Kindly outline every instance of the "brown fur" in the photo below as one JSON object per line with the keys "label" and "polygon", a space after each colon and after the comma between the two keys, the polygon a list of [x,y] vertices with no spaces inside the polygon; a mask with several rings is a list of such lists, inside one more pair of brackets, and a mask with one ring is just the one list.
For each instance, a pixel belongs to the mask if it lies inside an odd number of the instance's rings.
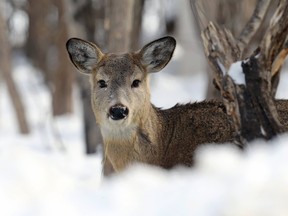
{"label": "brown fur", "polygon": [[[193,155],[196,148],[200,145],[208,143],[222,143],[232,141],[234,132],[229,118],[222,103],[214,101],[208,101],[183,105],[177,105],[169,109],[164,110],[154,107],[150,102],[150,95],[148,74],[152,72],[156,72],[160,70],[169,62],[175,47],[175,40],[169,37],[166,37],[150,43],[136,53],[120,54],[103,54],[96,45],[77,39],[70,39],[67,43],[67,47],[71,60],[78,69],[85,73],[90,74],[91,80],[91,93],[92,106],[104,140],[105,154],[104,163],[111,163],[113,167],[116,171],[121,171],[131,164],[137,162],[150,164],[159,166],[169,169],[176,165],[192,166],[193,162]],[[129,109],[129,115],[123,120],[112,120],[109,116],[109,108],[116,104],[121,104]],[[287,111],[288,101],[277,101],[276,104],[281,119],[281,123],[287,126],[288,118]],[[131,84],[135,80],[141,80],[139,87],[133,88]],[[107,85],[106,89],[99,87],[99,80],[104,80]]]}

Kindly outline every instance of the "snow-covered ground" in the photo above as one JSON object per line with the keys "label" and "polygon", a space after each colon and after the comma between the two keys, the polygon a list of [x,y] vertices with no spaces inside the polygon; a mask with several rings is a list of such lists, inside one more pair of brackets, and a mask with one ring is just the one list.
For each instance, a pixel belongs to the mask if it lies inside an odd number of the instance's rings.
{"label": "snow-covered ground", "polygon": [[[192,169],[179,168],[169,172],[158,168],[138,165],[131,168],[122,174],[103,180],[101,176],[101,155],[89,156],[84,155],[84,148],[80,106],[76,87],[74,94],[75,99],[74,114],[54,119],[52,118],[50,106],[51,100],[49,93],[37,71],[27,63],[25,59],[19,58],[16,62],[13,74],[21,92],[32,130],[31,134],[27,136],[20,136],[17,131],[17,125],[12,107],[4,84],[0,83],[0,215],[7,216],[55,216],[59,215],[82,216],[97,215],[101,216],[154,215],[182,215],[212,216],[219,215],[223,216],[270,215],[288,215],[288,171],[285,165],[288,164],[288,135],[283,135],[268,143],[257,141],[243,153],[230,146],[206,146],[198,150],[196,166]],[[200,101],[205,97],[205,74],[196,73],[188,77],[182,77],[163,71],[158,74],[153,74],[152,89],[152,101],[159,107],[169,107],[178,102]],[[279,88],[278,97],[288,98],[288,76],[284,72]]]}

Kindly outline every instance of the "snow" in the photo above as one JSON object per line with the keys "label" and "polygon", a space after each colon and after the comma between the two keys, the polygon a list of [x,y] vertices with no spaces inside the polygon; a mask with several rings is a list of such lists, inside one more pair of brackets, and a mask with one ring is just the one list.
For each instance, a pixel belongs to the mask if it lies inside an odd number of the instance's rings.
{"label": "snow", "polygon": [[11,36],[10,41],[14,43],[11,45],[23,45],[26,39],[26,34],[27,36],[26,30],[27,32],[27,27],[29,24],[29,19],[27,13],[26,13],[22,10],[14,10],[13,12],[14,14],[11,18],[9,23],[10,31],[11,31],[10,38]]}
{"label": "snow", "polygon": [[153,77],[151,91],[151,99],[152,103],[158,107],[167,108],[174,106],[177,102],[184,103],[188,103],[192,101],[201,101],[205,99],[205,90],[207,85],[206,80],[206,74],[197,73],[191,77],[183,76],[176,77],[177,75],[173,75],[169,74],[164,71],[160,71],[161,75],[159,74],[152,74]]}
{"label": "snow", "polygon": [[[246,151],[242,152],[230,145],[207,145],[197,150],[195,168],[177,168],[172,171],[168,171],[146,165],[135,165],[124,172],[104,180],[101,175],[101,155],[86,156],[84,152],[83,135],[81,117],[82,113],[76,86],[74,94],[75,101],[73,114],[54,119],[52,118],[50,105],[51,101],[49,90],[43,85],[44,81],[37,71],[24,59],[18,58],[14,64],[13,74],[21,93],[25,106],[32,131],[30,135],[25,136],[19,135],[13,109],[4,84],[0,84],[0,214],[10,216],[56,216],[60,215],[81,216],[99,215],[104,216],[161,215],[170,216],[179,215],[183,216],[187,215],[208,216],[213,215],[234,216],[251,215],[255,216],[282,215],[288,215],[288,172],[284,164],[288,164],[288,135],[284,134],[267,144],[260,140],[253,142]],[[186,102],[203,99],[205,95],[205,75],[197,73],[188,77],[182,77],[163,71],[154,75],[151,83],[152,87],[152,100],[157,106],[168,107],[172,106],[177,102]],[[283,73],[280,81],[280,85],[277,97],[287,98],[288,75]]]}
{"label": "snow", "polygon": [[241,84],[246,85],[245,76],[243,72],[242,65],[241,67],[242,61],[237,61],[239,62],[236,62],[231,65],[228,73],[235,83],[240,85]]}

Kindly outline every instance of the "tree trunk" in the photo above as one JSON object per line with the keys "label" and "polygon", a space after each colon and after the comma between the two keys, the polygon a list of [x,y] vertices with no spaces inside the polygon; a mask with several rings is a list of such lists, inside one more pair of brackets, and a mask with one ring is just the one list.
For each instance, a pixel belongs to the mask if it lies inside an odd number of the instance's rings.
{"label": "tree trunk", "polygon": [[54,8],[49,0],[28,0],[28,5],[27,10],[29,18],[29,22],[28,35],[27,41],[25,45],[25,50],[28,56],[32,61],[34,65],[42,71],[47,82],[49,82],[50,76],[48,73],[49,69],[47,62],[47,52],[51,43],[51,38],[52,34],[51,30],[50,21],[46,19],[52,15],[49,15]]}
{"label": "tree trunk", "polygon": [[84,134],[86,149],[86,153],[89,154],[93,154],[97,152],[99,146],[103,143],[101,134],[99,126],[96,123],[94,114],[92,109],[91,102],[91,89],[88,77],[81,75],[83,74],[78,74],[77,78],[80,89],[80,93],[82,102],[83,115],[84,129]]}
{"label": "tree trunk", "polygon": [[4,80],[6,83],[11,100],[14,107],[18,122],[20,131],[23,134],[28,134],[30,130],[27,121],[25,114],[25,110],[21,100],[21,97],[15,84],[11,73],[12,72],[11,59],[11,49],[10,44],[8,39],[8,35],[6,22],[0,13],[0,45],[1,49],[0,54],[0,62],[1,68],[0,70],[2,73]]}
{"label": "tree trunk", "polygon": [[67,113],[71,113],[73,108],[72,99],[72,91],[73,79],[72,66],[68,60],[65,48],[65,44],[67,40],[68,36],[68,30],[66,18],[66,7],[63,0],[53,0],[58,12],[58,19],[54,26],[53,37],[53,45],[49,49],[48,53],[48,57],[50,60],[49,65],[52,75],[52,98],[53,112],[54,116],[62,115]]}
{"label": "tree trunk", "polygon": [[105,26],[108,33],[108,50],[111,52],[125,52],[129,51],[134,48],[137,44],[139,35],[141,18],[143,16],[139,16],[142,12],[143,5],[144,1],[134,0],[125,0],[119,1],[107,0],[106,5],[106,11]]}

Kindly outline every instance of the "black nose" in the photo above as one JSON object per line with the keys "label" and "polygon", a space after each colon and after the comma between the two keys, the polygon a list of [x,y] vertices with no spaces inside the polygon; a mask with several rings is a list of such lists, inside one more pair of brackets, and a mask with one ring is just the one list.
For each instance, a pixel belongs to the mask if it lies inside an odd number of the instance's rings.
{"label": "black nose", "polygon": [[109,111],[109,115],[111,118],[111,119],[115,120],[119,120],[123,119],[127,117],[129,112],[128,108],[122,105],[116,105],[112,107],[111,107]]}

